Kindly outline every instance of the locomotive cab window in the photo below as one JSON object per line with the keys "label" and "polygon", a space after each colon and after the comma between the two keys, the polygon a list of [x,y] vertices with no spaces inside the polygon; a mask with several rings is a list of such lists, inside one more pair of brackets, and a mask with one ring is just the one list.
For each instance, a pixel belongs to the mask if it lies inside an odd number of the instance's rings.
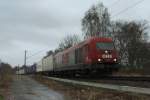
{"label": "locomotive cab window", "polygon": [[98,49],[109,50],[113,50],[114,48],[114,44],[111,42],[104,42],[106,43],[102,42],[98,42],[97,44],[96,42],[96,48]]}

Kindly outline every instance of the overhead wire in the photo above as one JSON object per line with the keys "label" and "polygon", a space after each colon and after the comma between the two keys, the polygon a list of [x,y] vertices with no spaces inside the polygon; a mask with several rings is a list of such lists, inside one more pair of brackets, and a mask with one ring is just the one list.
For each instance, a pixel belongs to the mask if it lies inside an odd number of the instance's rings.
{"label": "overhead wire", "polygon": [[112,8],[112,6],[117,5],[115,4],[119,3],[120,0],[116,0],[116,1],[109,5],[108,7]]}
{"label": "overhead wire", "polygon": [[129,9],[133,8],[144,1],[145,0],[139,0],[139,1],[135,3],[124,9],[117,13],[112,16],[113,17],[117,16],[129,10]]}
{"label": "overhead wire", "polygon": [[39,54],[46,51],[46,49],[42,49],[44,50],[41,50],[27,57],[27,59],[31,59],[30,58]]}

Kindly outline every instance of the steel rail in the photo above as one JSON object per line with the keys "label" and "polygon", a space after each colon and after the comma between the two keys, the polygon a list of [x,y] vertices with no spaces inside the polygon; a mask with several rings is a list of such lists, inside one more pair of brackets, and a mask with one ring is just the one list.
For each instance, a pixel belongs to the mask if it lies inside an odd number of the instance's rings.
{"label": "steel rail", "polygon": [[143,88],[139,87],[125,86],[118,85],[106,84],[102,83],[90,82],[79,81],[66,79],[59,78],[53,77],[46,77],[45,75],[45,78],[57,81],[62,82],[73,84],[84,86],[87,86],[97,88],[109,89],[114,90],[126,92],[130,92],[143,94],[150,95],[150,88]]}
{"label": "steel rail", "polygon": [[[147,82],[150,82],[150,76],[107,76],[107,77],[100,77],[99,79],[104,79],[104,80],[120,80],[120,81],[147,81]],[[98,79],[98,78],[97,79]]]}

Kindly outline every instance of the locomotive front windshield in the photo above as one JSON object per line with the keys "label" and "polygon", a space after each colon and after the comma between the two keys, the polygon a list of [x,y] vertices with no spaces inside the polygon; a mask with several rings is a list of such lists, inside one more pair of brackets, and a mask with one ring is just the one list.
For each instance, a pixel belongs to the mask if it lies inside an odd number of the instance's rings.
{"label": "locomotive front windshield", "polygon": [[96,48],[98,49],[109,50],[113,50],[114,48],[114,44],[111,42],[104,42],[106,43],[102,42],[98,42],[100,43],[96,43]]}

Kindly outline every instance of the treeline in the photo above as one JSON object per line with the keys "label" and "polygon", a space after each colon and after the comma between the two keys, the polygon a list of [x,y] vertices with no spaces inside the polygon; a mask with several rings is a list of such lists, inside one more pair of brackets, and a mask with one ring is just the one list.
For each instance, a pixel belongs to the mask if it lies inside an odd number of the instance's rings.
{"label": "treeline", "polygon": [[[102,3],[98,3],[98,4],[92,6],[90,9],[86,11],[84,16],[81,21],[82,26],[82,30],[84,39],[86,39],[93,36],[100,37],[109,37],[113,38],[117,50],[118,50],[120,58],[120,63],[123,65],[133,67],[142,67],[146,63],[150,62],[149,60],[150,58],[150,45],[147,40],[148,40],[148,25],[147,21],[136,21],[138,20],[129,21],[121,20],[113,21],[108,10]],[[80,42],[81,40],[79,36],[77,35],[68,35],[70,36],[66,36],[60,43],[58,47],[55,51],[49,51],[47,54],[47,56],[51,54],[56,53],[72,46]]]}
{"label": "treeline", "polygon": [[7,86],[12,79],[13,71],[11,65],[10,65],[6,63],[1,63],[0,66],[0,86]]}
{"label": "treeline", "polygon": [[117,21],[119,22],[115,22],[113,26],[113,36],[116,47],[119,52],[120,59],[121,64],[126,65],[130,67],[135,67],[140,68],[146,64],[146,63],[150,62],[149,60],[150,58],[150,50],[149,45],[150,45],[147,40],[148,39],[148,35],[147,28],[148,30],[148,25],[146,21],[129,21],[131,22],[123,21]]}

